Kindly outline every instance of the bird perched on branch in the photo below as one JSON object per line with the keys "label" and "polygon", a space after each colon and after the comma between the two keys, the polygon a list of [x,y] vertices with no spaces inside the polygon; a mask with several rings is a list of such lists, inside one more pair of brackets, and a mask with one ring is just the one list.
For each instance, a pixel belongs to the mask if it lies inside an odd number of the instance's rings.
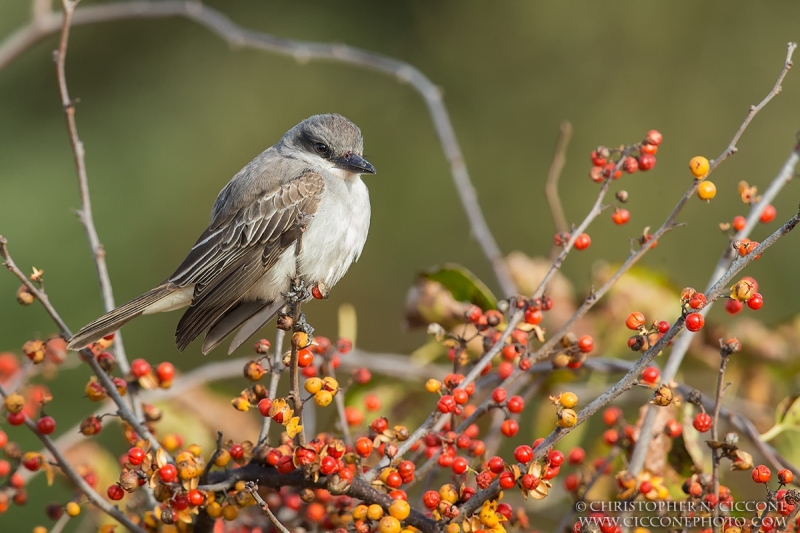
{"label": "bird perched on branch", "polygon": [[[115,331],[137,316],[188,307],[177,326],[176,345],[182,350],[201,334],[206,333],[201,352],[208,353],[238,328],[229,350],[229,354],[260,329],[287,304],[287,297],[298,298],[292,280],[301,279],[307,287],[324,292],[338,282],[361,253],[367,237],[370,219],[369,193],[360,174],[375,174],[375,168],[363,158],[363,139],[359,127],[337,113],[310,117],[288,131],[278,143],[261,153],[231,179],[218,196],[212,208],[210,223],[176,271],[157,287],[104,315],[83,328],[70,339],[68,349],[80,349]],[[302,285],[300,299],[311,298]]]}

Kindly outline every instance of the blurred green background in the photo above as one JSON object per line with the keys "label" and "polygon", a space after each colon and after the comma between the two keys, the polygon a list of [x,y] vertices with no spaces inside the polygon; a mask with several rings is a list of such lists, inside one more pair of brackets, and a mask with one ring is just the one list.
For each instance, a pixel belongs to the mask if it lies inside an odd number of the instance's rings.
{"label": "blurred green background", "polygon": [[[605,213],[590,229],[592,248],[569,256],[563,271],[585,292],[596,261],[620,261],[644,226],[658,227],[691,181],[686,162],[695,154],[715,158],[728,143],[749,108],[767,93],[781,68],[788,41],[799,39],[800,4],[793,0],[764,3],[719,1],[624,2],[470,1],[225,1],[207,2],[246,27],[290,38],[343,42],[402,59],[418,67],[441,87],[487,220],[503,250],[546,256],[555,230],[542,190],[560,125],[567,118],[575,128],[560,188],[569,221],[579,222],[597,194],[588,176],[590,151],[599,144],[616,145],[638,141],[652,127],[665,134],[655,169],[614,183],[630,192],[631,223],[617,228]],[[411,88],[379,73],[332,63],[305,63],[259,51],[233,49],[202,27],[182,19],[119,22],[73,29],[67,64],[70,93],[79,100],[77,122],[85,147],[96,224],[105,250],[118,304],[147,290],[171,273],[204,227],[215,195],[234,173],[297,122],[315,113],[338,112],[357,122],[365,135],[365,153],[379,173],[367,179],[373,206],[372,227],[363,256],[325,302],[308,306],[308,317],[319,333],[335,335],[337,307],[351,301],[359,312],[359,346],[367,350],[409,352],[425,338],[403,330],[404,294],[418,271],[444,261],[463,263],[496,289],[490,268],[474,243],[424,104]],[[19,266],[44,268],[49,296],[73,329],[102,313],[98,286],[84,231],[71,211],[79,206],[74,168],[59,102],[52,56],[57,40],[53,35],[0,72],[0,227]],[[676,284],[703,287],[726,242],[716,225],[744,212],[735,187],[742,179],[765,188],[795,143],[800,95],[799,73],[790,73],[780,94],[754,121],[739,143],[740,152],[713,174],[719,193],[709,205],[693,199],[679,219],[689,225],[666,236],[645,260]],[[798,237],[792,234],[746,271],[758,279],[766,301],[761,317],[774,323],[797,313],[800,284],[796,277]],[[124,328],[128,353],[155,361],[170,359],[183,370],[225,355],[220,349],[203,359],[196,344],[179,354],[171,341],[179,313],[145,317]],[[54,330],[39,306],[21,309],[14,303],[15,279],[0,275],[0,351],[17,349],[32,336]],[[27,1],[0,0],[0,35],[7,35],[30,18]],[[779,221],[790,217],[798,203],[797,186],[791,183],[776,202]],[[754,233],[757,240],[777,228],[777,222]],[[16,511],[8,517],[28,525]]]}

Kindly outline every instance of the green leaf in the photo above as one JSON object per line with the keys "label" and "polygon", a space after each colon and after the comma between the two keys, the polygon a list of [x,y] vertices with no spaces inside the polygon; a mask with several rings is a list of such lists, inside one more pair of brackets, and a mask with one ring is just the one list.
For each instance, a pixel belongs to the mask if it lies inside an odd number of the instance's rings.
{"label": "green leaf", "polygon": [[498,301],[489,288],[476,276],[461,265],[449,263],[432,268],[421,274],[421,277],[438,282],[448,290],[456,300],[471,303],[478,306],[485,311],[496,307]]}

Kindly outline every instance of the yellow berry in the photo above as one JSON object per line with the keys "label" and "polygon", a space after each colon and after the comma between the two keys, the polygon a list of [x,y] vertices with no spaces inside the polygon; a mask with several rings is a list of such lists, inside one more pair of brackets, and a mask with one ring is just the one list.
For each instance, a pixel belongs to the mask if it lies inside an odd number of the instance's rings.
{"label": "yellow berry", "polygon": [[313,394],[317,393],[318,391],[322,389],[322,379],[314,377],[309,379],[305,381],[304,386],[305,389],[308,393]]}
{"label": "yellow berry", "polygon": [[218,467],[225,467],[231,459],[230,453],[226,449],[222,449],[214,461],[214,465]]}
{"label": "yellow berry", "polygon": [[577,422],[577,416],[574,410],[570,409],[563,409],[558,413],[558,417],[557,426],[564,428],[569,428],[575,426]]}
{"label": "yellow berry", "polygon": [[227,521],[231,521],[235,520],[238,516],[238,508],[233,505],[225,505],[222,509],[222,515],[223,519]]}
{"label": "yellow berry", "polygon": [[460,525],[455,523],[452,523],[448,525],[446,529],[446,533],[461,533],[461,529]]}
{"label": "yellow berry", "polygon": [[389,508],[389,514],[393,517],[399,520],[403,520],[407,518],[410,513],[410,506],[407,501],[401,499],[397,499],[392,502]]}
{"label": "yellow berry", "polygon": [[571,392],[561,393],[560,402],[563,407],[571,409],[577,405],[578,399],[574,393]]}
{"label": "yellow berry", "polygon": [[742,279],[731,287],[730,298],[743,302],[744,302],[750,299],[755,293],[755,285],[747,279]]}
{"label": "yellow berry", "polygon": [[385,516],[380,520],[378,529],[379,533],[399,533],[401,529],[400,521],[396,518],[392,516]]}
{"label": "yellow berry", "polygon": [[321,407],[325,407],[329,405],[332,401],[333,397],[331,393],[325,390],[321,390],[316,392],[314,396],[315,403]]}
{"label": "yellow berry", "polygon": [[196,444],[191,444],[187,449],[187,451],[191,453],[194,457],[199,457],[202,453],[202,447]]}
{"label": "yellow berry", "polygon": [[219,518],[222,514],[222,509],[221,505],[217,502],[212,502],[207,505],[206,510],[207,513],[210,518],[215,519]]}
{"label": "yellow berry", "polygon": [[79,515],[81,511],[80,506],[75,502],[68,502],[65,508],[66,513],[71,517],[75,517]]}
{"label": "yellow berry", "polygon": [[698,187],[697,193],[699,198],[702,200],[709,200],[715,197],[716,193],[716,186],[712,182],[708,181],[703,181]]}
{"label": "yellow berry", "polygon": [[384,513],[383,509],[380,505],[376,504],[371,504],[368,508],[367,513],[367,517],[371,520],[378,520],[382,518]]}
{"label": "yellow berry", "polygon": [[295,332],[292,336],[292,345],[297,348],[300,349],[306,348],[310,343],[310,339],[308,335],[304,332],[300,331],[301,332]]}
{"label": "yellow berry", "polygon": [[47,528],[43,526],[37,526],[33,528],[32,533],[47,533]]}
{"label": "yellow berry", "polygon": [[690,160],[689,165],[690,170],[695,177],[701,179],[705,177],[708,173],[710,166],[708,159],[702,156],[695,156]]}
{"label": "yellow berry", "polygon": [[362,520],[366,518],[368,510],[368,506],[363,504],[359,504],[353,511],[353,520]]}
{"label": "yellow berry", "polygon": [[322,381],[322,388],[330,392],[335,395],[339,388],[339,384],[337,380],[331,377],[325,377]]}
{"label": "yellow berry", "polygon": [[450,484],[446,484],[441,487],[439,491],[439,495],[441,499],[451,504],[455,504],[459,499],[459,495],[457,490],[454,486]]}
{"label": "yellow berry", "polygon": [[442,385],[441,382],[435,379],[429,379],[428,381],[427,379],[425,386],[427,391],[431,393],[434,393],[440,390]]}

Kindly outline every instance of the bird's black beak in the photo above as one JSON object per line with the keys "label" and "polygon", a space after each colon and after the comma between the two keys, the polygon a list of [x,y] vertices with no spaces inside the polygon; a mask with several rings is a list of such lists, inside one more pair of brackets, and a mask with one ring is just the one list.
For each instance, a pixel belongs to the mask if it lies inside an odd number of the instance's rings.
{"label": "bird's black beak", "polygon": [[353,153],[349,153],[341,157],[334,159],[335,166],[340,169],[359,174],[375,174],[376,170],[374,166],[363,158]]}

